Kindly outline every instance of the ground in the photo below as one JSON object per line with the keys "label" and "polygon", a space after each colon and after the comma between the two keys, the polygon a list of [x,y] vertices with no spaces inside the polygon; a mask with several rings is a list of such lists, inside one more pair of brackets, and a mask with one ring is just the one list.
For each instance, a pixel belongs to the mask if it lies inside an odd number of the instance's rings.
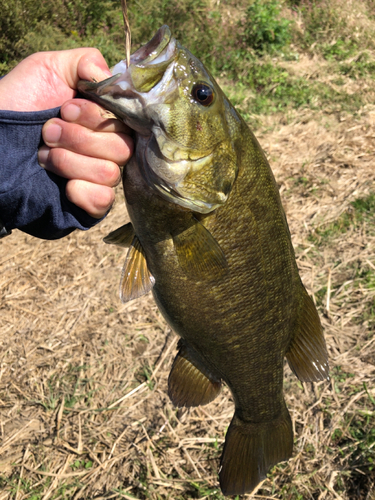
{"label": "ground", "polygon": [[[77,232],[57,242],[41,241],[17,231],[0,242],[0,499],[76,499],[80,498],[223,499],[218,486],[218,462],[225,433],[233,413],[233,404],[227,388],[212,404],[190,410],[176,410],[167,397],[167,379],[178,341],[160,315],[150,295],[123,305],[117,294],[125,253],[120,248],[103,244],[102,237],[128,220],[120,188],[115,207],[106,219],[90,232]],[[374,179],[375,107],[366,106],[355,115],[302,111],[264,117],[256,134],[271,163],[286,210],[302,280],[318,306],[329,353],[331,381],[314,384],[300,383],[285,366],[285,395],[295,431],[294,457],[274,468],[252,497],[258,499],[375,499],[375,384],[375,280]]]}

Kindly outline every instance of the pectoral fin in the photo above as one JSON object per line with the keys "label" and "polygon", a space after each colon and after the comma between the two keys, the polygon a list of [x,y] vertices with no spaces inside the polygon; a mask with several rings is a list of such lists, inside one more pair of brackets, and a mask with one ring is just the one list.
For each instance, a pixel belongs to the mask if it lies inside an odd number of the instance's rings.
{"label": "pectoral fin", "polygon": [[297,327],[286,355],[290,368],[301,381],[316,381],[329,379],[329,375],[328,356],[319,317],[314,304],[302,284],[302,300],[300,316],[298,322]]}
{"label": "pectoral fin", "polygon": [[228,272],[228,266],[225,256],[218,243],[206,228],[198,221],[195,221],[190,227],[181,233],[173,236],[173,240],[179,263],[184,273],[189,277],[197,281],[202,280],[211,280],[222,276]]}
{"label": "pectoral fin", "polygon": [[148,269],[144,251],[138,238],[134,236],[126,258],[122,273],[120,285],[120,297],[122,302],[124,303],[137,298],[145,294],[151,290],[155,282],[154,278]]}
{"label": "pectoral fin", "polygon": [[213,375],[209,369],[203,363],[195,352],[180,341],[180,349],[174,361],[168,380],[168,393],[173,404],[178,407],[192,407],[207,404],[213,400],[219,394],[221,386],[221,380]]}
{"label": "pectoral fin", "polygon": [[130,222],[126,224],[111,232],[102,240],[108,244],[113,244],[122,247],[129,248],[132,242],[135,235],[133,227]]}

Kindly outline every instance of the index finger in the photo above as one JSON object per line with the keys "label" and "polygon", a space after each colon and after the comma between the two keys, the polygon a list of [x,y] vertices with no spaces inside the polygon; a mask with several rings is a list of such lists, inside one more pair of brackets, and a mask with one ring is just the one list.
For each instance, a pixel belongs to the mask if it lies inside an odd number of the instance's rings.
{"label": "index finger", "polygon": [[60,111],[62,119],[67,122],[78,124],[94,131],[109,132],[121,132],[129,134],[132,130],[120,120],[115,118],[110,118],[111,114],[99,105],[90,101],[83,99],[72,99],[63,104]]}

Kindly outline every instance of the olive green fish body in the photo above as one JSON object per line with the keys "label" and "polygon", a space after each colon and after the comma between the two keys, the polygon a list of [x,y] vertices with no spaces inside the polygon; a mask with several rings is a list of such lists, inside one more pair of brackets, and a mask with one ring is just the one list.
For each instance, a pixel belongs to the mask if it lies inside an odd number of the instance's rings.
{"label": "olive green fish body", "polygon": [[136,130],[136,154],[124,169],[123,177],[124,191],[131,223],[111,233],[104,241],[129,248],[121,281],[121,296],[124,301],[134,299],[152,289],[156,303],[169,324],[180,337],[179,350],[172,367],[168,383],[168,393],[176,406],[195,406],[212,401],[219,393],[222,380],[229,386],[234,398],[235,414],[227,432],[221,463],[220,484],[224,494],[241,494],[252,490],[266,475],[269,468],[292,455],[293,439],[291,420],[283,398],[283,362],[285,355],[293,371],[302,380],[322,380],[328,377],[327,353],[317,312],[300,279],[289,232],[275,179],[258,142],[202,64],[172,38],[168,29],[163,27],[149,44],[133,54],[130,67],[107,81],[96,84],[82,82],[80,89],[83,94],[107,107]]}
{"label": "olive green fish body", "polygon": [[[274,179],[260,148],[256,159],[249,151],[244,151],[243,164],[228,202],[213,213],[201,218],[200,223],[204,225],[218,243],[227,259],[228,271],[221,280],[195,281],[188,279],[179,264],[171,235],[183,232],[194,223],[192,214],[155,196],[151,189],[144,183],[136,165],[125,170],[124,185],[126,199],[135,200],[127,205],[134,229],[145,251],[149,269],[155,280],[153,292],[157,304],[175,331],[195,349],[216,374],[228,384],[243,415],[258,421],[265,417],[270,418],[279,412],[282,400],[282,362],[289,344],[298,298],[300,283],[290,240]],[[264,190],[268,184],[270,195],[267,199],[255,193],[261,193],[260,184]],[[250,142],[255,141],[246,127]],[[133,176],[138,182],[131,181]]]}

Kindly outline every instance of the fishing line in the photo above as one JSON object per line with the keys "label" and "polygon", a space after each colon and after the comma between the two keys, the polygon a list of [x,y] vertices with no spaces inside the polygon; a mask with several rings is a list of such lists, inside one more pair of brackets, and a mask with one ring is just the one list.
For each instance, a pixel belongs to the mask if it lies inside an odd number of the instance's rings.
{"label": "fishing line", "polygon": [[131,41],[131,33],[129,21],[128,19],[127,6],[126,0],[121,0],[123,18],[124,22],[125,32],[125,45],[126,59],[127,67],[129,67],[130,63]]}

